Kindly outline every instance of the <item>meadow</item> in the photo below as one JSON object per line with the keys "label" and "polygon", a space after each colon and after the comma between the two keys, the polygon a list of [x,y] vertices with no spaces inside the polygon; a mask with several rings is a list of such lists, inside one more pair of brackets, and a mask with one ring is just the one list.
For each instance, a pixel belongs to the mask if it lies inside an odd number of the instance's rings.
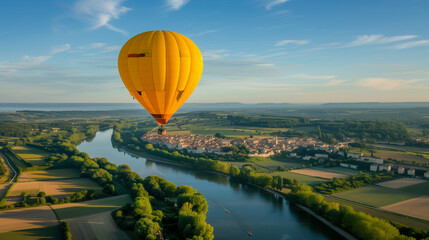
{"label": "meadow", "polygon": [[371,185],[367,185],[362,187],[343,192],[333,194],[333,196],[339,198],[359,203],[375,207],[380,207],[388,205],[413,198],[418,197],[418,195],[411,193],[404,192],[396,189],[392,189],[378,186]]}
{"label": "meadow", "polygon": [[80,172],[78,169],[72,168],[66,168],[62,169],[43,170],[31,171],[26,171],[22,173],[20,177],[19,182],[38,181],[54,180],[58,180],[74,178],[79,178],[80,176]]}
{"label": "meadow", "polygon": [[41,149],[35,147],[27,146],[16,146],[12,148],[13,152],[23,159],[25,161],[30,163],[35,166],[38,166],[45,165],[45,161],[44,160],[49,154],[49,153]]}

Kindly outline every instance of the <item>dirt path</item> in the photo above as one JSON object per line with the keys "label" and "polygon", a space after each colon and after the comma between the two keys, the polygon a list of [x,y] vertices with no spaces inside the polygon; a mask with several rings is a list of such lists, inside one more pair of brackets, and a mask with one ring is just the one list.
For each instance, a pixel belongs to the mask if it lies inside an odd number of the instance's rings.
{"label": "dirt path", "polygon": [[58,224],[56,217],[52,210],[47,206],[42,206],[40,207],[28,208],[12,210],[4,211],[0,211],[0,232],[8,232],[12,231],[50,226]]}
{"label": "dirt path", "polygon": [[65,219],[65,221],[69,224],[73,238],[75,240],[96,239],[105,240],[103,239],[118,240],[131,240],[132,238],[124,231],[119,228],[116,224],[111,216],[111,211],[106,211],[108,212],[104,212],[92,215],[75,218]]}

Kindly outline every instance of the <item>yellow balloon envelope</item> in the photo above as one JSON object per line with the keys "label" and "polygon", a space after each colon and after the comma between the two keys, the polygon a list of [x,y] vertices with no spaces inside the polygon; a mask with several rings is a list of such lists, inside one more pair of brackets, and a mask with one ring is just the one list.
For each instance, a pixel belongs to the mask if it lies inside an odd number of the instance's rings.
{"label": "yellow balloon envelope", "polygon": [[196,45],[188,38],[181,34],[169,31],[150,31],[139,34],[128,40],[122,48],[119,55],[118,62],[119,73],[126,87],[130,93],[155,119],[159,125],[166,124],[172,115],[176,112],[192,93],[198,84],[202,74],[203,68],[203,62],[201,53]]}

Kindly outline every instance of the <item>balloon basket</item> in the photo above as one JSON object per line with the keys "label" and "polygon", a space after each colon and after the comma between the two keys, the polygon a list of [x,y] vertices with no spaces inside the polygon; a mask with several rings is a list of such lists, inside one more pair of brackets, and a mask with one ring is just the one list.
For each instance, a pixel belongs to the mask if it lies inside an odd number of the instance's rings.
{"label": "balloon basket", "polygon": [[166,135],[167,133],[166,129],[165,129],[164,125],[160,125],[162,126],[159,126],[158,131],[157,130],[158,135]]}

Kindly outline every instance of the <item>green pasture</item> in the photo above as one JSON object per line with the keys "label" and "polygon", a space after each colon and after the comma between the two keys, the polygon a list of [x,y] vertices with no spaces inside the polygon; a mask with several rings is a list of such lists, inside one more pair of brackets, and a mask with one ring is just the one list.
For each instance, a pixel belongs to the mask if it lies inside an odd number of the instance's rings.
{"label": "green pasture", "polygon": [[115,197],[110,197],[92,201],[83,202],[76,204],[70,204],[70,207],[66,207],[59,205],[54,205],[52,206],[59,219],[65,219],[78,217],[90,215],[99,213],[107,211],[112,211],[119,208],[128,203],[132,203],[133,201],[129,195],[122,195]]}
{"label": "green pasture", "polygon": [[44,160],[49,154],[49,153],[41,149],[35,147],[27,146],[16,146],[12,148],[13,152],[23,159],[25,161],[37,166],[45,165],[45,160]]}
{"label": "green pasture", "polygon": [[64,169],[60,169],[44,170],[40,170],[28,172],[25,173],[28,177],[33,179],[34,181],[55,180],[65,179],[74,178],[79,178],[80,176],[80,172],[78,169],[72,168],[66,168]]}
{"label": "green pasture", "polygon": [[380,207],[403,201],[413,198],[417,197],[418,195],[411,193],[404,192],[396,189],[392,189],[378,186],[371,185],[367,185],[362,187],[343,192],[333,194],[333,196],[339,198],[359,203],[375,207]]}
{"label": "green pasture", "polygon": [[59,185],[61,188],[69,194],[71,194],[82,191],[87,190],[93,190],[98,193],[102,193],[102,189],[103,189],[98,183],[88,178],[79,178],[77,179],[73,179],[73,182],[63,184]]}
{"label": "green pasture", "polygon": [[398,189],[404,192],[407,192],[419,195],[425,195],[429,196],[429,181],[427,181],[425,182],[416,184],[409,186],[408,186]]}
{"label": "green pasture", "polygon": [[5,240],[36,240],[61,239],[63,238],[63,234],[60,225],[58,225],[60,224],[52,226],[39,228],[28,229],[15,231],[7,232],[0,233],[0,239]]}
{"label": "green pasture", "polygon": [[360,170],[350,169],[352,168],[334,167],[325,167],[318,166],[314,167],[311,167],[311,169],[313,169],[321,171],[336,173],[347,175],[358,175],[360,172]]}

